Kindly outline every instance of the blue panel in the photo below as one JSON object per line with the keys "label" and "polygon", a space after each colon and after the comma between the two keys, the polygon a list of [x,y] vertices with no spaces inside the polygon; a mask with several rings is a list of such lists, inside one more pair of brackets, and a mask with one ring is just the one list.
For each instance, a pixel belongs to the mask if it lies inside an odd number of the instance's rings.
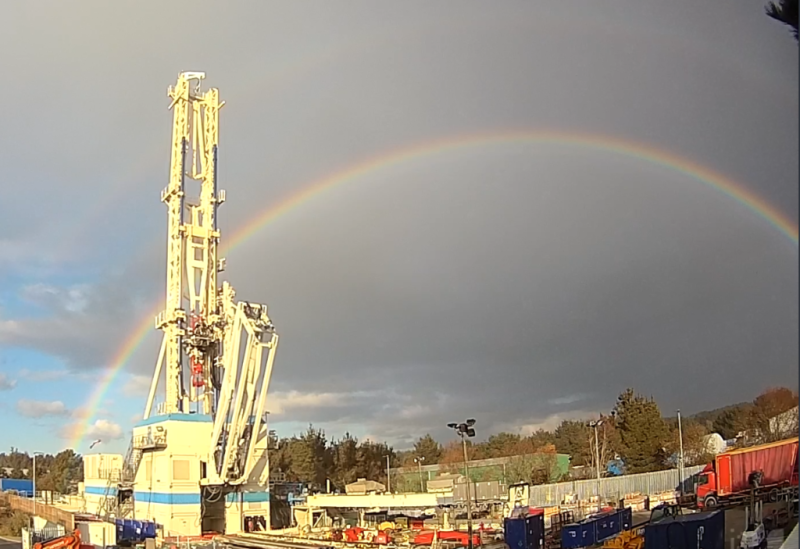
{"label": "blue panel", "polygon": [[592,519],[585,521],[582,525],[581,531],[582,537],[581,541],[582,543],[581,547],[587,547],[596,544],[596,519]]}
{"label": "blue panel", "polygon": [[621,531],[627,530],[631,529],[633,524],[632,517],[632,507],[627,507],[619,512],[620,522],[620,527]]}
{"label": "blue panel", "polygon": [[596,540],[597,543],[613,537],[620,533],[620,511],[614,511],[614,512],[601,515],[595,522]]}
{"label": "blue panel", "polygon": [[725,510],[685,515],[660,520],[645,527],[645,548],[650,549],[690,548],[695,549],[724,549],[725,521]]}
{"label": "blue panel", "polygon": [[265,491],[266,492],[241,492],[243,493],[234,492],[227,494],[226,501],[229,503],[240,502],[239,495],[243,496],[243,502],[251,503],[262,502],[270,502],[270,493]]}
{"label": "blue panel", "polygon": [[200,504],[201,498],[200,493],[171,493],[149,492],[134,492],[134,497],[135,501],[144,503],[167,504],[177,505],[186,504]]}
{"label": "blue panel", "polygon": [[214,421],[210,415],[198,414],[193,414],[173,413],[171,414],[159,415],[153,416],[147,419],[137,422],[133,427],[139,427],[151,425],[168,421],[197,422],[205,423]]}
{"label": "blue panel", "polygon": [[582,547],[582,526],[579,524],[571,524],[562,526],[561,537],[561,541],[562,549],[576,549]]}
{"label": "blue panel", "polygon": [[0,479],[0,491],[9,491],[11,490],[16,491],[22,495],[29,496],[33,493],[33,484],[32,480],[24,479]]}
{"label": "blue panel", "polygon": [[[85,486],[84,491],[86,494],[102,496],[106,494],[106,486]],[[117,488],[111,486],[108,490],[108,496],[116,496],[117,492]]]}
{"label": "blue panel", "polygon": [[526,527],[524,518],[506,518],[504,521],[504,528],[505,542],[509,549],[526,549]]}

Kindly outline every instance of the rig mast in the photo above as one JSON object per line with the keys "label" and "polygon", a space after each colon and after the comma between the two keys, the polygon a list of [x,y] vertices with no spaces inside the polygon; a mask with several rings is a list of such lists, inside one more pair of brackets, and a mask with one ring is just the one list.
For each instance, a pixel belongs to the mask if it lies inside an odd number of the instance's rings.
{"label": "rig mast", "polygon": [[217,89],[200,90],[204,72],[181,72],[176,85],[168,88],[173,118],[169,183],[160,195],[168,210],[167,265],[165,309],[155,317],[155,327],[164,333],[142,419],[135,427],[127,457],[112,457],[124,462],[119,475],[103,479],[108,485],[89,487],[100,494],[98,514],[124,516],[133,508],[134,516],[151,517],[168,531],[183,535],[242,530],[245,520],[269,524],[269,497],[268,428],[264,409],[279,338],[263,304],[235,300],[235,290],[226,282],[218,283],[217,274],[224,270],[225,260],[218,257],[220,234],[217,224],[217,209],[225,200],[225,193],[217,187],[218,126],[221,103]]}

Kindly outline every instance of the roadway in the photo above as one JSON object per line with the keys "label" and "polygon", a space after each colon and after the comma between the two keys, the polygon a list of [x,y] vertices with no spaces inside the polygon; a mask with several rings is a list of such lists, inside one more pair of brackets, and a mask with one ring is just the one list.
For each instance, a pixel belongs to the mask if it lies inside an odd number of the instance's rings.
{"label": "roadway", "polygon": [[12,538],[8,538],[0,536],[0,549],[21,549],[22,545],[20,540],[16,540]]}

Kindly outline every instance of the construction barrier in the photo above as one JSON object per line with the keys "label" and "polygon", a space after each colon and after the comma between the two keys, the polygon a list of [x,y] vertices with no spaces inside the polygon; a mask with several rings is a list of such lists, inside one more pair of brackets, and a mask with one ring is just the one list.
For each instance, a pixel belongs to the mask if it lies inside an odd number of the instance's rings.
{"label": "construction barrier", "polygon": [[16,510],[40,517],[50,522],[62,525],[68,532],[72,532],[75,528],[74,517],[72,513],[57,508],[51,505],[38,502],[34,503],[34,499],[18,497],[20,496],[8,495],[9,504],[12,509]]}

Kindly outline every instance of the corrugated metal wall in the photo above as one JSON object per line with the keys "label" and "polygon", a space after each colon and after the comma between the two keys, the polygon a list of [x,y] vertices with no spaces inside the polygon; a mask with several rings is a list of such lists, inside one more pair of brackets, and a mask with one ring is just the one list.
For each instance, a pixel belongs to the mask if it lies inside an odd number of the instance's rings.
{"label": "corrugated metal wall", "polygon": [[[657,472],[637,474],[606,478],[599,480],[584,480],[533,486],[530,487],[530,506],[537,506],[550,505],[562,502],[567,495],[575,494],[578,499],[585,499],[597,495],[607,498],[622,498],[625,494],[638,492],[642,494],[648,494],[678,489],[681,481],[678,469],[671,469]],[[684,471],[687,479],[704,469],[704,465],[692,467],[686,467]],[[690,489],[691,485],[684,488]]]}

